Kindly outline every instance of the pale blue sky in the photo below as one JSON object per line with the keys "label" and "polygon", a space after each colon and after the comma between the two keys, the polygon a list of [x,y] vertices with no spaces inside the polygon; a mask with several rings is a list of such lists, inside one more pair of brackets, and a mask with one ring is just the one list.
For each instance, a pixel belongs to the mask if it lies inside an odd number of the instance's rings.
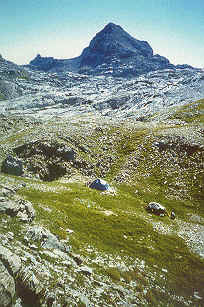
{"label": "pale blue sky", "polygon": [[71,58],[79,55],[85,47],[89,45],[90,40],[109,22],[113,22],[120,25],[135,38],[148,41],[155,53],[165,56],[174,64],[186,63],[198,67],[204,67],[204,0],[100,0],[6,0],[2,1],[0,13],[0,53],[3,57],[20,64],[28,63],[32,59],[39,53],[43,56],[52,56],[56,58]]}

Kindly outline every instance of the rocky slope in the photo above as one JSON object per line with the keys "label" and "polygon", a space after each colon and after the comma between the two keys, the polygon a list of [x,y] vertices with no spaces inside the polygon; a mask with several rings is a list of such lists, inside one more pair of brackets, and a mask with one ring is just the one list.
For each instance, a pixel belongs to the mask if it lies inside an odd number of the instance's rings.
{"label": "rocky slope", "polygon": [[[1,281],[1,306],[118,306],[122,305],[141,306],[202,306],[204,301],[203,283],[204,255],[203,169],[203,153],[204,149],[203,134],[203,99],[196,102],[173,108],[167,112],[163,121],[158,121],[160,114],[154,115],[154,120],[138,121],[132,119],[120,121],[105,117],[96,117],[86,113],[66,118],[36,120],[32,117],[8,114],[1,115],[1,136],[0,159],[2,163],[9,154],[23,164],[23,175],[17,176],[0,172],[0,211],[1,244],[0,249]],[[157,216],[147,212],[144,207],[151,201],[156,201],[165,206],[168,214],[173,210],[177,217],[173,221],[167,216]],[[105,193],[90,189],[86,184],[96,177],[100,177],[108,181],[112,189]]]}
{"label": "rocky slope", "polygon": [[13,114],[23,114],[43,118],[51,118],[57,116],[69,117],[73,115],[82,114],[88,112],[95,116],[105,115],[114,118],[132,118],[141,120],[165,109],[184,104],[204,97],[204,74],[202,70],[198,71],[190,69],[179,69],[171,70],[167,69],[148,73],[129,80],[118,78],[102,76],[91,76],[72,73],[63,73],[55,74],[40,72],[27,72],[30,78],[17,78],[9,82],[10,86],[18,89],[20,97],[12,95],[12,99],[1,101],[0,110],[2,114],[7,114],[8,111]]}
{"label": "rocky slope", "polygon": [[179,65],[177,67],[170,63],[168,59],[157,54],[155,56],[151,47],[148,42],[135,39],[119,26],[113,23],[109,23],[92,39],[88,47],[84,49],[80,56],[72,59],[62,60],[49,57],[42,57],[38,54],[30,63],[29,68],[33,69],[42,70],[46,72],[63,72],[68,71],[88,74],[93,75],[108,75],[118,77],[131,77],[152,71],[163,69],[188,68],[193,68],[188,65]]}
{"label": "rocky slope", "polygon": [[[0,296],[0,306],[24,307],[29,306],[169,306],[203,306],[204,302],[204,234],[203,188],[204,176],[204,99],[204,72],[186,67],[151,71],[129,80],[106,75],[94,76],[75,73],[49,73],[25,70],[1,58],[0,63],[1,96],[0,107]],[[149,59],[153,57],[151,47],[132,38],[126,43],[127,35],[123,34],[125,43],[118,47],[119,53],[134,53]],[[97,178],[102,178],[108,182],[111,188],[104,192],[91,189],[88,184]],[[164,216],[145,209],[150,202],[156,202],[165,207]],[[114,31],[124,31],[114,25],[108,25],[102,35],[110,37]],[[85,54],[89,62],[89,51],[98,50],[97,34]],[[109,55],[109,45],[104,44],[102,51],[104,61]]]}
{"label": "rocky slope", "polygon": [[5,99],[9,99],[18,97],[22,95],[22,91],[18,85],[15,81],[18,79],[29,79],[29,74],[23,69],[14,63],[11,62],[6,60],[0,55],[0,101]]}

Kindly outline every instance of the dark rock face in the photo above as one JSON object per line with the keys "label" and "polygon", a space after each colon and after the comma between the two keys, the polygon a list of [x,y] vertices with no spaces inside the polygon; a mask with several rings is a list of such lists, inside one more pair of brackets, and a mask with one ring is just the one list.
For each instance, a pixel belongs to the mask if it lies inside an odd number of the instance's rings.
{"label": "dark rock face", "polygon": [[76,155],[75,151],[71,148],[63,144],[59,144],[59,143],[55,141],[45,140],[39,140],[35,142],[31,142],[15,148],[14,150],[16,154],[24,158],[28,158],[34,155],[42,155],[47,157],[48,158],[55,156],[63,158],[65,160],[69,161],[74,160]]}
{"label": "dark rock face", "polygon": [[58,142],[54,140],[38,140],[38,141],[27,143],[15,148],[14,150],[17,155],[21,158],[25,160],[29,170],[33,173],[39,174],[41,179],[47,181],[51,181],[65,175],[67,171],[68,165],[67,167],[66,162],[71,162],[75,161],[76,156],[76,152],[71,148],[64,144]]}
{"label": "dark rock face", "polygon": [[23,173],[23,165],[21,160],[16,159],[10,155],[3,161],[1,169],[2,172],[17,176],[21,176]]}
{"label": "dark rock face", "polygon": [[[30,306],[32,307],[37,306],[41,306],[40,299],[44,290],[43,287],[43,283],[38,279],[38,275],[36,274],[37,273],[30,270],[32,269],[28,266],[29,267],[25,267],[19,272],[18,277],[16,280],[16,290],[17,294],[21,297],[23,304],[23,306]],[[42,275],[41,278],[43,278]]]}
{"label": "dark rock face", "polygon": [[52,57],[43,57],[39,54],[29,63],[28,67],[32,69],[33,70],[41,70],[45,72],[61,72],[68,71],[77,72],[79,68],[80,61],[80,57],[78,57],[71,59],[56,59]]}
{"label": "dark rock face", "polygon": [[57,60],[52,57],[41,57],[39,53],[30,63],[30,65],[42,67],[40,68],[44,71],[49,71],[49,69],[50,69],[57,64]]}
{"label": "dark rock face", "polygon": [[115,56],[121,58],[127,58],[136,55],[147,57],[151,57],[153,55],[153,51],[149,44],[144,41],[140,41],[132,37],[119,26],[112,23],[108,23],[103,30],[96,34],[96,35],[91,41],[89,47],[84,50],[81,56],[82,58],[81,62],[81,66],[88,65],[95,67],[111,59],[109,58]]}
{"label": "dark rock face", "polygon": [[[92,39],[88,47],[84,49],[80,56],[72,59],[62,60],[55,59],[51,57],[42,57],[38,54],[35,59],[30,62],[30,68],[53,72],[65,71],[69,71],[92,75],[110,75],[118,77],[133,77],[144,73],[161,69],[175,69],[176,66],[170,63],[168,59],[157,54],[153,56],[153,51],[148,42],[138,40],[130,35],[121,27],[113,23],[109,23]],[[184,64],[176,67],[182,69],[191,68],[190,66]]]}

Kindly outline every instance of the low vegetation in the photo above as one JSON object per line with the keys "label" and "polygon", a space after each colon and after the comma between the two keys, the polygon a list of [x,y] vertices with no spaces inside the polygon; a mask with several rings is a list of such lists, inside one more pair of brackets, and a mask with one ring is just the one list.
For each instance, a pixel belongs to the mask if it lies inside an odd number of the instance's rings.
{"label": "low vegetation", "polygon": [[[111,125],[97,127],[90,132],[84,127],[76,127],[74,136],[75,142],[72,142],[72,135],[64,142],[75,150],[77,154],[77,163],[67,162],[70,172],[58,180],[48,182],[39,180],[38,175],[27,170],[24,178],[1,175],[2,181],[7,179],[27,184],[18,191],[19,196],[31,201],[36,211],[36,223],[44,226],[61,239],[69,238],[73,253],[81,255],[84,262],[94,269],[95,278],[109,279],[114,285],[129,289],[135,283],[135,292],[143,305],[156,306],[202,306],[204,298],[204,260],[201,256],[203,246],[199,246],[199,237],[196,237],[197,232],[204,229],[203,186],[204,175],[203,168],[203,146],[202,135],[203,111],[204,99],[180,108],[170,115],[171,123],[156,124],[151,122],[137,124],[132,121],[125,125]],[[102,192],[90,189],[85,183],[98,176],[102,177],[108,181],[113,189],[110,193]],[[146,212],[145,207],[151,201],[159,202],[166,207],[169,216],[160,217]],[[63,123],[59,132],[60,122],[55,126],[49,126],[46,136],[52,137],[56,131],[55,138],[68,133]],[[117,305],[117,300],[112,291],[109,295],[105,293],[101,299],[111,306]],[[33,133],[30,128],[14,136],[19,139],[19,145]],[[189,129],[198,135],[197,140],[190,140],[184,132],[183,128]],[[10,146],[14,140],[11,135],[3,139],[5,146]],[[86,279],[82,278],[75,281],[81,288],[86,287]],[[176,220],[170,219],[170,214],[173,209],[176,215]],[[181,123],[175,124],[174,119],[180,119]],[[45,158],[43,163],[47,163]]]}

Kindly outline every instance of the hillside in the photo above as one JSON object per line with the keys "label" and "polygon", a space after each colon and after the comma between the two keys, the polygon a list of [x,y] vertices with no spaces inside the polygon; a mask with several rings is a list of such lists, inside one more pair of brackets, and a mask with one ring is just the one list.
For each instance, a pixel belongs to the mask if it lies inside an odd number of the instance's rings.
{"label": "hillside", "polygon": [[135,39],[117,25],[110,23],[92,39],[89,45],[77,59],[59,60],[38,56],[30,65],[21,67],[0,56],[0,306],[6,307],[107,306],[191,306],[202,307],[204,303],[204,189],[204,71],[185,65],[174,66],[165,58],[154,54],[148,42]]}
{"label": "hillside", "polygon": [[[87,114],[55,120],[37,120],[15,115],[1,115],[1,137],[0,158],[2,162],[9,154],[22,161],[24,173],[20,176],[16,176],[0,173],[1,187],[1,243],[0,254],[2,273],[10,282],[7,288],[7,296],[3,290],[1,300],[10,302],[15,299],[22,306],[50,306],[116,306],[128,304],[132,306],[202,306],[204,301],[203,282],[204,256],[203,165],[203,115],[204,101],[200,100],[180,107],[172,107],[171,113],[167,112],[165,121],[157,121],[158,114],[144,122],[131,120],[118,122],[107,118],[91,116]],[[145,207],[151,201],[158,202],[166,207],[168,215],[173,211],[177,217],[173,220],[168,216],[159,216],[146,212]],[[88,188],[87,183],[98,177],[105,179],[112,188],[109,194]]]}

